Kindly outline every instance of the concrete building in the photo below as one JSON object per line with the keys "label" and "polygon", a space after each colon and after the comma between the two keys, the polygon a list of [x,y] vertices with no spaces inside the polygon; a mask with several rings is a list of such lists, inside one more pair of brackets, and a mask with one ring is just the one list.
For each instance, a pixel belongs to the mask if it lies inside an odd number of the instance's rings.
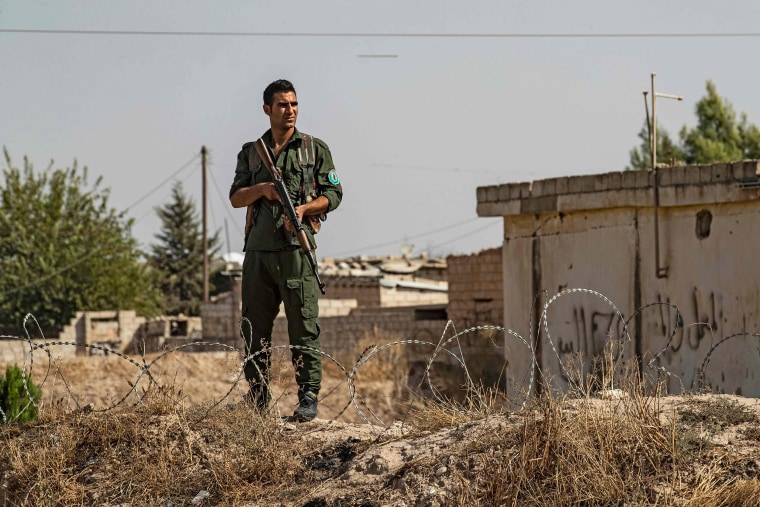
{"label": "concrete building", "polygon": [[[670,392],[699,387],[698,374],[704,373],[703,383],[717,391],[760,397],[760,342],[757,332],[760,297],[760,268],[757,232],[760,228],[760,172],[757,160],[709,165],[659,168],[656,187],[652,171],[628,171],[481,187],[477,189],[477,213],[484,217],[503,217],[502,277],[503,283],[503,325],[527,335],[525,323],[532,322],[531,336],[536,336],[546,300],[552,301],[546,312],[547,333],[542,323],[537,348],[539,365],[559,386],[568,385],[565,367],[576,353],[584,354],[586,372],[591,368],[588,357],[599,356],[610,339],[630,337],[622,346],[624,357],[640,357],[641,372],[663,378]],[[512,379],[529,379],[530,350],[510,341],[509,374]],[[538,305],[533,300],[544,291]]]}

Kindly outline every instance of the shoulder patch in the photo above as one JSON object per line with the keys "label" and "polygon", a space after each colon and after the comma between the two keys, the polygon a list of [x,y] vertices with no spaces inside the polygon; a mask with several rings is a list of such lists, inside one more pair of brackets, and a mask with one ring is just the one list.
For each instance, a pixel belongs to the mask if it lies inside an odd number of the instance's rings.
{"label": "shoulder patch", "polygon": [[337,173],[335,169],[331,169],[328,174],[328,178],[330,182],[331,183],[335,185],[340,183],[340,180]]}

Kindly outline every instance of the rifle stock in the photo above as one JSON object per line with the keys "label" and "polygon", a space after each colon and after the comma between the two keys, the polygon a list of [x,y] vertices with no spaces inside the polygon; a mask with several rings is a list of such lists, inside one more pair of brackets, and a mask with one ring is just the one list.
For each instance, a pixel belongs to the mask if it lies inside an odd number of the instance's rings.
{"label": "rifle stock", "polygon": [[314,248],[297,214],[280,172],[277,168],[274,162],[273,157],[269,149],[260,137],[254,144],[255,149],[267,169],[270,173],[276,188],[280,196],[284,211],[294,228],[296,236],[303,252],[306,257],[315,276],[321,293],[325,295],[325,285],[319,277],[317,261],[314,252]]}

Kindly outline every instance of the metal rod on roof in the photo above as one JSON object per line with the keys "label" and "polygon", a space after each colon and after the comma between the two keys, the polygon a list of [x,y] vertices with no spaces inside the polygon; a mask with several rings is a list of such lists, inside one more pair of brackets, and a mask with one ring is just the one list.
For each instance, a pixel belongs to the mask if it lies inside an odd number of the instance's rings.
{"label": "metal rod on roof", "polygon": [[650,151],[650,158],[652,151],[652,127],[649,113],[649,109],[647,99],[648,91],[644,90],[643,93],[645,105],[646,119],[647,128],[648,132],[648,139]]}
{"label": "metal rod on roof", "polygon": [[655,258],[655,274],[657,278],[662,278],[667,277],[669,267],[660,265],[659,226],[659,178],[657,166],[657,132],[656,99],[658,97],[672,99],[681,101],[684,97],[675,95],[656,93],[654,83],[656,73],[651,73],[652,112],[651,131],[651,151],[650,149],[653,181],[654,203],[654,226]]}

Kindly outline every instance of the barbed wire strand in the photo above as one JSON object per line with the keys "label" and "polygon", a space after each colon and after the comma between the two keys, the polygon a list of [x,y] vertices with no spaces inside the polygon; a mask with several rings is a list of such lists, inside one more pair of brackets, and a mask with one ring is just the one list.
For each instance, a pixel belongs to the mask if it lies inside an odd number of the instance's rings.
{"label": "barbed wire strand", "polygon": [[[403,339],[380,345],[370,345],[361,353],[352,367],[348,368],[331,354],[311,347],[295,345],[271,345],[252,354],[226,343],[198,340],[167,348],[148,361],[144,339],[139,343],[140,353],[139,361],[126,354],[96,343],[86,344],[45,338],[37,320],[31,313],[26,315],[23,325],[25,336],[0,335],[0,339],[22,341],[28,346],[22,366],[22,382],[27,400],[25,407],[12,418],[0,406],[0,415],[4,424],[12,423],[31,407],[41,410],[43,406],[30,393],[30,381],[35,362],[35,353],[44,353],[47,358],[47,368],[38,384],[40,390],[52,378],[60,378],[68,398],[78,410],[84,409],[53,352],[55,348],[69,347],[113,355],[126,361],[137,369],[137,375],[125,394],[109,405],[102,407],[86,406],[91,411],[107,412],[126,402],[132,394],[136,398],[135,405],[143,402],[138,386],[145,376],[150,386],[155,385],[160,392],[169,392],[152,371],[161,360],[187,349],[218,349],[238,356],[240,361],[234,373],[229,390],[206,407],[200,419],[207,417],[227,399],[244,379],[244,368],[247,363],[253,364],[262,378],[257,359],[262,355],[270,355],[276,352],[299,351],[316,353],[335,364],[345,377],[320,398],[329,398],[344,384],[350,399],[327,424],[331,424],[340,418],[351,405],[361,419],[381,434],[392,427],[373,411],[367,398],[357,389],[356,376],[362,367],[391,347],[416,345],[432,348],[416,393],[425,400],[421,390],[423,383],[427,385],[434,403],[451,412],[477,415],[477,409],[486,406],[470,373],[460,338],[473,333],[489,332],[491,337],[496,332],[504,335],[506,352],[506,340],[512,338],[527,348],[529,357],[527,384],[513,391],[525,393],[519,410],[524,409],[535,387],[534,369],[548,382],[548,377],[536,358],[536,346],[539,342],[542,328],[546,339],[558,361],[558,367],[572,387],[580,388],[566,367],[550,333],[549,309],[563,297],[582,294],[594,296],[610,307],[623,326],[617,338],[618,352],[614,359],[616,366],[625,359],[623,343],[630,340],[629,323],[640,313],[650,308],[667,307],[676,310],[676,324],[665,345],[644,365],[655,374],[674,375],[656,362],[671,345],[678,331],[691,327],[707,326],[711,335],[710,347],[691,386],[702,389],[705,385],[705,373],[717,349],[731,340],[741,336],[760,338],[760,334],[744,332],[730,335],[716,341],[713,328],[706,323],[695,323],[683,327],[681,313],[675,305],[661,302],[649,304],[640,308],[627,319],[611,300],[599,292],[589,289],[579,288],[564,290],[544,302],[535,337],[530,332],[528,339],[508,328],[492,325],[476,325],[458,332],[452,320],[447,321],[437,342],[413,339]],[[461,387],[472,396],[474,392],[477,403],[471,403],[469,408],[450,402],[441,392],[434,381],[431,369],[442,353],[464,370],[465,385]],[[275,400],[270,412],[282,420],[279,400]],[[247,319],[240,319],[241,338],[246,336],[244,325],[251,326]],[[40,338],[32,338],[31,326],[35,327]],[[605,346],[614,340],[611,331],[607,336]],[[535,297],[534,304],[539,302],[543,291]],[[507,399],[515,393],[504,393]],[[532,317],[529,321],[529,331],[532,327]]]}

